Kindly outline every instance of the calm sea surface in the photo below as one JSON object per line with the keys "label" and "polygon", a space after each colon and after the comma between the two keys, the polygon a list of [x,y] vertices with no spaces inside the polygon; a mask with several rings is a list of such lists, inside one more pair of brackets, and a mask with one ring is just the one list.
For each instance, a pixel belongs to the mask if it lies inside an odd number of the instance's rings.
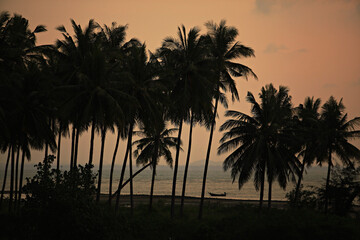
{"label": "calm sea surface", "polygon": [[[255,200],[259,198],[259,193],[255,189],[252,179],[239,190],[236,180],[233,184],[229,172],[224,172],[221,165],[209,166],[206,188],[206,196],[210,196],[208,192],[220,193],[227,192],[226,198],[237,199],[248,199]],[[155,184],[154,195],[171,195],[173,171],[169,166],[158,166]],[[200,197],[202,184],[203,172],[204,166],[190,166],[189,168],[186,191],[186,196]],[[326,172],[326,167],[313,167],[308,169],[303,181],[304,186],[319,186],[325,182]],[[134,194],[149,194],[150,188],[152,170],[148,168],[134,178]],[[285,200],[285,194],[294,188],[294,183],[289,183],[285,191],[275,183],[273,187],[273,193],[272,195],[274,200]],[[108,193],[109,184],[110,166],[104,166],[103,171],[103,177],[101,191],[103,193]],[[184,169],[183,165],[179,167],[177,178],[176,194],[181,196]],[[31,165],[27,165],[24,172],[25,177],[31,177],[35,175],[36,169]],[[119,184],[120,169],[119,165],[115,170],[113,189],[114,192]],[[4,172],[4,164],[0,164],[0,186],[2,186]],[[129,194],[129,186],[126,186],[121,193]],[[8,176],[6,189],[9,189],[10,172]],[[140,168],[134,167],[133,173]],[[61,170],[66,170],[69,168],[64,166]],[[267,185],[265,185],[265,194],[267,194]],[[125,176],[129,176],[128,170]],[[264,195],[266,200],[267,195]]]}

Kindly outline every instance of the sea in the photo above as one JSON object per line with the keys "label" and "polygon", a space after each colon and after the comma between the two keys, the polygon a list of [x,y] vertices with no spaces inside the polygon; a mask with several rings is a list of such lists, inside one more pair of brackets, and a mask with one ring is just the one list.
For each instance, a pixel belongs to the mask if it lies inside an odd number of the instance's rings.
{"label": "sea", "polygon": [[[239,189],[237,179],[233,182],[229,171],[225,172],[220,164],[210,164],[208,170],[206,185],[206,197],[210,197],[209,192],[216,193],[222,193],[226,192],[226,199],[258,200],[260,191],[256,191],[252,178]],[[168,166],[159,165],[157,168],[154,190],[154,195],[171,195],[172,189],[173,173],[173,169]],[[186,189],[186,196],[197,197],[201,197],[201,192],[203,177],[204,166],[191,166],[190,162],[187,180]],[[327,169],[326,165],[322,167],[314,166],[307,169],[303,179],[303,183],[304,187],[308,187],[312,186],[319,187],[325,183]],[[150,190],[152,171],[149,167],[134,178],[133,185],[134,194],[150,194]],[[273,185],[272,200],[286,200],[285,194],[295,188],[295,183],[290,180],[287,187],[284,191],[276,182]],[[101,193],[105,194],[109,193],[109,187],[110,165],[104,165],[103,169],[102,178]],[[176,195],[181,195],[184,171],[184,166],[179,166],[177,176]],[[24,178],[32,178],[36,173],[36,168],[29,164],[25,166],[24,173]],[[121,168],[118,165],[115,169],[112,191],[116,191],[119,181]],[[0,186],[3,186],[4,170],[4,164],[0,164]],[[8,172],[7,179],[6,190],[10,189],[10,172]],[[122,190],[122,194],[129,194],[129,184]],[[267,185],[265,185],[264,199],[267,199]],[[134,173],[142,166],[133,166]],[[129,176],[128,167],[124,178],[127,180]],[[68,170],[68,166],[61,166],[61,170]],[[97,171],[96,165],[95,170]]]}

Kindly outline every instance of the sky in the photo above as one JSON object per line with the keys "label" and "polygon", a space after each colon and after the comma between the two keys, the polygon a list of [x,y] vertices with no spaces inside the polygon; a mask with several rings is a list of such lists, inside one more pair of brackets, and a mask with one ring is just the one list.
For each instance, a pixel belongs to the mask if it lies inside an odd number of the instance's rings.
{"label": "sky", "polygon": [[[342,98],[350,119],[360,115],[360,0],[246,0],[242,1],[234,0],[215,1],[211,0],[185,0],[181,1],[163,0],[140,0],[132,1],[110,0],[97,1],[93,0],[0,0],[0,11],[7,11],[12,14],[17,13],[28,19],[32,30],[41,23],[47,27],[47,32],[38,34],[38,44],[53,44],[61,35],[55,28],[60,25],[64,25],[68,31],[72,33],[70,21],[71,18],[85,28],[90,18],[102,25],[116,22],[121,25],[128,24],[127,39],[135,37],[145,43],[150,51],[156,51],[165,37],[176,36],[177,27],[184,23],[187,29],[196,26],[201,27],[202,33],[207,33],[204,23],[211,20],[218,23],[221,19],[225,19],[228,25],[236,27],[240,33],[236,41],[254,49],[256,57],[249,59],[240,59],[239,62],[248,66],[257,74],[259,80],[238,78],[237,85],[241,101],[229,104],[229,109],[250,114],[250,104],[246,102],[245,97],[248,91],[257,96],[262,86],[272,83],[277,87],[280,85],[287,86],[290,90],[294,106],[298,106],[308,96],[320,98],[324,104],[332,94],[338,100]],[[193,132],[193,140],[191,161],[202,164],[205,158],[209,135],[209,131],[197,125]],[[222,133],[218,131],[219,126],[226,121],[224,107],[219,107],[217,125],[214,135],[210,161],[214,163],[221,163],[227,155],[216,155]],[[84,133],[80,138],[79,164],[87,163],[90,141],[90,133]],[[110,164],[114,148],[116,136],[108,133],[106,140],[104,164]],[[189,126],[183,128],[182,138],[184,151],[180,153],[180,164],[184,164],[186,156]],[[62,141],[62,161],[69,159],[70,151],[70,138]],[[124,157],[125,143],[121,141],[117,161],[118,166]],[[94,161],[99,158],[100,138],[96,137],[95,144]],[[32,164],[43,159],[43,152],[34,152],[32,154]],[[360,148],[360,143],[358,139],[354,144]],[[1,155],[1,164],[5,159],[5,155]]]}

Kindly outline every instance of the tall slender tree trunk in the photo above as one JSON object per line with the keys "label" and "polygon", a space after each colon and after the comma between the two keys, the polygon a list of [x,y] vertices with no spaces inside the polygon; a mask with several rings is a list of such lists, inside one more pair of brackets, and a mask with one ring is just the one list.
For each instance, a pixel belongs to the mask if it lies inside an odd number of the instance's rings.
{"label": "tall slender tree trunk", "polygon": [[61,145],[61,141],[62,127],[62,123],[60,120],[59,132],[58,137],[57,152],[57,166],[56,168],[59,172],[60,168],[60,159]]}
{"label": "tall slender tree trunk", "polygon": [[217,96],[215,103],[213,119],[212,118],[212,123],[210,131],[210,135],[209,140],[207,152],[205,163],[203,179],[202,188],[201,199],[200,201],[199,214],[198,218],[201,219],[202,217],[203,210],[203,206],[205,194],[205,190],[207,174],[209,161],[211,149],[211,147],[213,135],[215,123],[217,112],[218,103],[219,97]]}
{"label": "tall slender tree trunk", "polygon": [[118,133],[117,138],[113,155],[111,166],[110,173],[109,190],[109,197],[108,202],[111,207],[112,197],[112,187],[113,175],[115,164],[116,157],[118,149],[120,138],[121,133],[119,127],[118,129]]}
{"label": "tall slender tree trunk", "polygon": [[191,113],[190,127],[189,134],[188,150],[187,155],[185,167],[184,172],[183,185],[181,199],[180,212],[180,216],[183,216],[184,201],[185,197],[186,187],[186,183],[188,170],[190,159],[191,150],[192,138],[193,120],[193,113]]}
{"label": "tall slender tree trunk", "polygon": [[6,164],[5,166],[4,177],[1,193],[0,202],[0,208],[1,210],[2,202],[4,197],[4,193],[6,184],[8,168],[10,160],[10,158],[12,150],[11,145],[8,150],[8,154]]}
{"label": "tall slender tree trunk", "polygon": [[99,203],[100,199],[101,188],[102,174],[103,162],[104,150],[106,134],[106,128],[104,125],[103,128],[101,130],[101,150],[100,154],[99,171],[98,185],[97,189],[96,202]]}
{"label": "tall slender tree trunk", "polygon": [[92,164],[93,160],[93,149],[94,143],[95,127],[95,122],[94,120],[92,121],[91,134],[90,145],[89,160],[89,165]]}
{"label": "tall slender tree trunk", "polygon": [[128,140],[125,155],[124,159],[120,176],[119,186],[118,187],[116,200],[115,211],[117,212],[118,210],[120,198],[121,190],[123,188],[121,188],[123,181],[125,173],[126,165],[129,152],[131,142],[130,133],[133,129],[133,124],[131,123],[129,127],[128,138]]}
{"label": "tall slender tree trunk", "polygon": [[79,141],[80,130],[78,126],[76,129],[76,134],[75,145],[74,154],[73,167],[76,168],[77,166],[78,149]]}
{"label": "tall slender tree trunk", "polygon": [[173,175],[172,195],[171,202],[171,217],[173,220],[174,216],[175,199],[176,187],[177,173],[178,169],[178,165],[180,149],[181,139],[181,135],[183,122],[181,119],[179,126],[177,141],[178,141],[177,144],[176,154],[174,170]]}
{"label": "tall slender tree trunk", "polygon": [[263,172],[261,178],[260,196],[259,209],[259,214],[263,213],[262,212],[263,199],[264,193],[265,176],[265,169],[263,169]]}
{"label": "tall slender tree trunk", "polygon": [[131,215],[133,215],[134,204],[133,197],[133,185],[132,168],[132,132],[131,130],[130,137],[129,154],[129,166],[130,182],[130,201]]}
{"label": "tall slender tree trunk", "polygon": [[48,157],[48,150],[49,146],[47,141],[46,140],[45,147],[44,159],[47,159]]}
{"label": "tall slender tree trunk", "polygon": [[332,162],[332,150],[330,147],[329,151],[328,168],[326,183],[325,196],[325,213],[329,212],[328,211],[329,195],[329,186],[331,170]]}
{"label": "tall slender tree trunk", "polygon": [[[49,146],[47,139],[45,142],[45,154],[44,158],[47,159],[48,158],[48,154]],[[48,125],[51,130],[51,119],[49,118],[48,124],[50,125]]]}
{"label": "tall slender tree trunk", "polygon": [[25,153],[23,149],[22,154],[21,164],[20,173],[19,185],[18,202],[18,209],[20,209],[21,199],[22,191],[22,187],[23,177],[24,169]]}
{"label": "tall slender tree trunk", "polygon": [[17,196],[18,192],[18,180],[19,164],[20,148],[19,146],[17,150],[15,169],[15,188],[14,190],[15,194],[14,199],[15,205],[14,205],[16,209]]}
{"label": "tall slender tree trunk", "polygon": [[268,209],[272,208],[271,207],[272,192],[272,180],[269,180],[269,184],[268,199]]}
{"label": "tall slender tree trunk", "polygon": [[158,145],[156,142],[155,146],[155,150],[154,154],[152,158],[152,168],[153,166],[151,185],[150,196],[149,209],[151,212],[152,208],[153,196],[154,189],[154,185],[156,173],[157,160],[158,156]]}
{"label": "tall slender tree trunk", "polygon": [[294,200],[295,202],[295,206],[298,206],[299,197],[301,182],[302,180],[305,167],[305,163],[306,163],[305,159],[306,155],[305,154],[301,168],[301,170],[298,181],[296,187]]}
{"label": "tall slender tree trunk", "polygon": [[14,176],[15,154],[15,148],[13,145],[12,149],[11,160],[10,183],[10,189],[9,206],[9,210],[11,213],[12,209],[13,199],[14,183]]}
{"label": "tall slender tree trunk", "polygon": [[76,129],[74,124],[73,123],[72,133],[71,148],[70,164],[70,170],[72,169],[74,160],[74,153],[75,141]]}

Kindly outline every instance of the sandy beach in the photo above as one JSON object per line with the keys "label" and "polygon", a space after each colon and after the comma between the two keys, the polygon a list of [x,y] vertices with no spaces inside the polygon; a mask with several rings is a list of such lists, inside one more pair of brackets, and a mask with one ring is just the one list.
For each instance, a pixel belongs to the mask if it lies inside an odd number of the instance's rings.
{"label": "sandy beach", "polygon": [[[259,200],[247,200],[231,199],[223,197],[212,197],[210,198],[205,198],[204,201],[205,206],[208,205],[212,205],[233,206],[247,204],[253,206],[259,206]],[[153,195],[153,203],[162,203],[166,205],[170,205],[171,201],[171,195]],[[149,203],[149,195],[134,195],[134,206],[141,205],[145,205]],[[287,201],[283,201],[273,200],[272,203],[272,207],[280,209],[286,209],[289,205]],[[200,197],[185,197],[185,205],[200,205]],[[130,195],[120,195],[120,204],[123,206],[128,206],[130,203]],[[102,193],[101,197],[101,201],[108,201],[108,195]],[[176,195],[175,204],[180,204],[181,197]],[[263,205],[266,206],[267,202],[265,199]],[[115,202],[115,196],[112,201]]]}

